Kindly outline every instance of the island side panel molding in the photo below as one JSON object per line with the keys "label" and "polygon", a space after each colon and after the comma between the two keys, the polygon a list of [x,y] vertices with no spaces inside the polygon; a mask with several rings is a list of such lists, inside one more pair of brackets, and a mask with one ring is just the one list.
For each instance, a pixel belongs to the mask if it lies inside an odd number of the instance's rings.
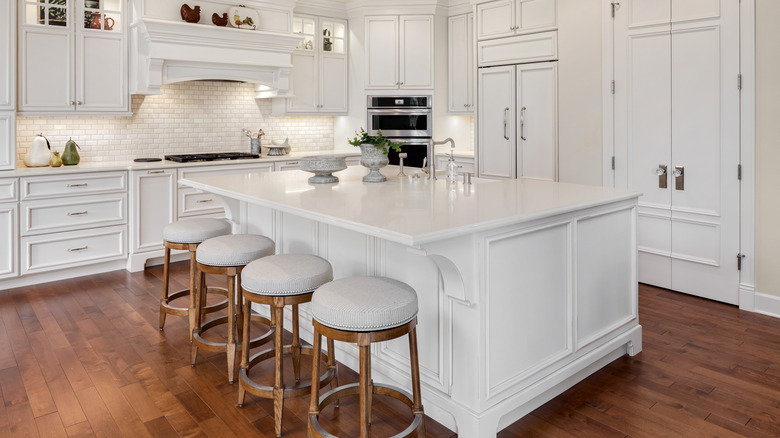
{"label": "island side panel molding", "polygon": [[[577,350],[583,348],[625,325],[636,321],[638,317],[636,258],[637,254],[636,223],[637,211],[635,207],[622,208],[580,219],[577,223],[576,289],[575,293],[577,305],[575,310],[576,330],[575,345]],[[598,266],[611,266],[608,271]]]}
{"label": "island side panel molding", "polygon": [[483,285],[481,299],[486,343],[484,347],[485,369],[482,397],[490,404],[503,398],[501,393],[521,391],[545,376],[542,371],[573,353],[572,307],[573,297],[573,220],[566,219],[532,228],[515,229],[509,232],[485,236]]}

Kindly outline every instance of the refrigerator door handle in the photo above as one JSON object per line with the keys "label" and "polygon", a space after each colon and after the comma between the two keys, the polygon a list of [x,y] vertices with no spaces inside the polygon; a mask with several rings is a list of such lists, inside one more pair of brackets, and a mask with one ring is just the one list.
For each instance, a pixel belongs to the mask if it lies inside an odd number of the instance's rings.
{"label": "refrigerator door handle", "polygon": [[507,130],[508,120],[508,111],[511,109],[507,107],[507,108],[504,109],[504,116],[503,121],[504,133],[503,135],[506,141],[511,139],[508,136]]}

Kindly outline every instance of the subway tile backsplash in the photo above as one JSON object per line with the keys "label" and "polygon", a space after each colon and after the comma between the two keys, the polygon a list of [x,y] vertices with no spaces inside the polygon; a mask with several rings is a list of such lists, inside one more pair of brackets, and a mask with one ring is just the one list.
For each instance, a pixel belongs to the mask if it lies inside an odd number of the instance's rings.
{"label": "subway tile backsplash", "polygon": [[334,135],[333,118],[325,116],[309,117],[272,116],[270,99],[255,100],[254,84],[211,81],[193,81],[163,86],[163,95],[147,96],[132,96],[132,116],[125,117],[103,116],[33,117],[17,117],[17,157],[19,167],[36,134],[43,133],[50,141],[53,148],[62,153],[65,142],[71,137],[81,146],[80,155],[84,161],[106,161],[129,160],[141,157],[161,157],[166,154],[237,151],[250,152],[249,139],[241,132],[244,128],[256,133],[259,128],[264,129],[263,145],[269,145],[272,139],[281,142],[288,136],[292,151],[327,151],[333,148]]}

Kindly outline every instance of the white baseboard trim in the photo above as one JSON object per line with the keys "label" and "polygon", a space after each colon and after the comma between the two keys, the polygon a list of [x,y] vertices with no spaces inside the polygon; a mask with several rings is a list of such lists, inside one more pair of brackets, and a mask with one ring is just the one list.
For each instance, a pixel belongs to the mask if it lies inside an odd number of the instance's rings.
{"label": "white baseboard trim", "polygon": [[743,310],[752,312],[756,312],[755,294],[755,286],[742,283],[739,286],[739,296],[738,300],[740,310]]}
{"label": "white baseboard trim", "polygon": [[770,295],[755,292],[755,307],[754,312],[778,318],[780,318],[780,296]]}

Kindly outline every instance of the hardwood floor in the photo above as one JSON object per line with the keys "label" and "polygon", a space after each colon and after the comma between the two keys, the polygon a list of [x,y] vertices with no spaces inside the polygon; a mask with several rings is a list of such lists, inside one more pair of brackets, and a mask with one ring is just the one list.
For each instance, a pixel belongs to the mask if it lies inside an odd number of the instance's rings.
{"label": "hardwood floor", "polygon": [[[244,408],[237,408],[237,386],[228,384],[224,354],[201,353],[196,367],[191,367],[186,319],[168,316],[164,332],[157,331],[161,267],[134,274],[121,271],[0,292],[0,437],[50,436],[55,437],[190,437],[273,436],[273,402],[248,396]],[[734,307],[646,286],[640,286],[640,322],[644,328],[644,352],[632,358],[621,358],[499,433],[499,437],[704,437],[725,436],[780,437],[780,320],[741,311]],[[402,404],[385,398],[376,402],[371,432],[385,437],[404,428],[411,416]],[[332,432],[357,437],[357,399],[345,399],[339,409],[329,408],[323,414],[323,425]],[[305,437],[308,398],[285,400],[285,437]],[[172,287],[175,291],[187,283],[186,264],[174,264]],[[453,437],[451,432],[431,420],[427,424],[428,437]],[[341,366],[340,381],[357,382],[357,374]],[[252,370],[259,380],[270,374],[270,364]]]}

